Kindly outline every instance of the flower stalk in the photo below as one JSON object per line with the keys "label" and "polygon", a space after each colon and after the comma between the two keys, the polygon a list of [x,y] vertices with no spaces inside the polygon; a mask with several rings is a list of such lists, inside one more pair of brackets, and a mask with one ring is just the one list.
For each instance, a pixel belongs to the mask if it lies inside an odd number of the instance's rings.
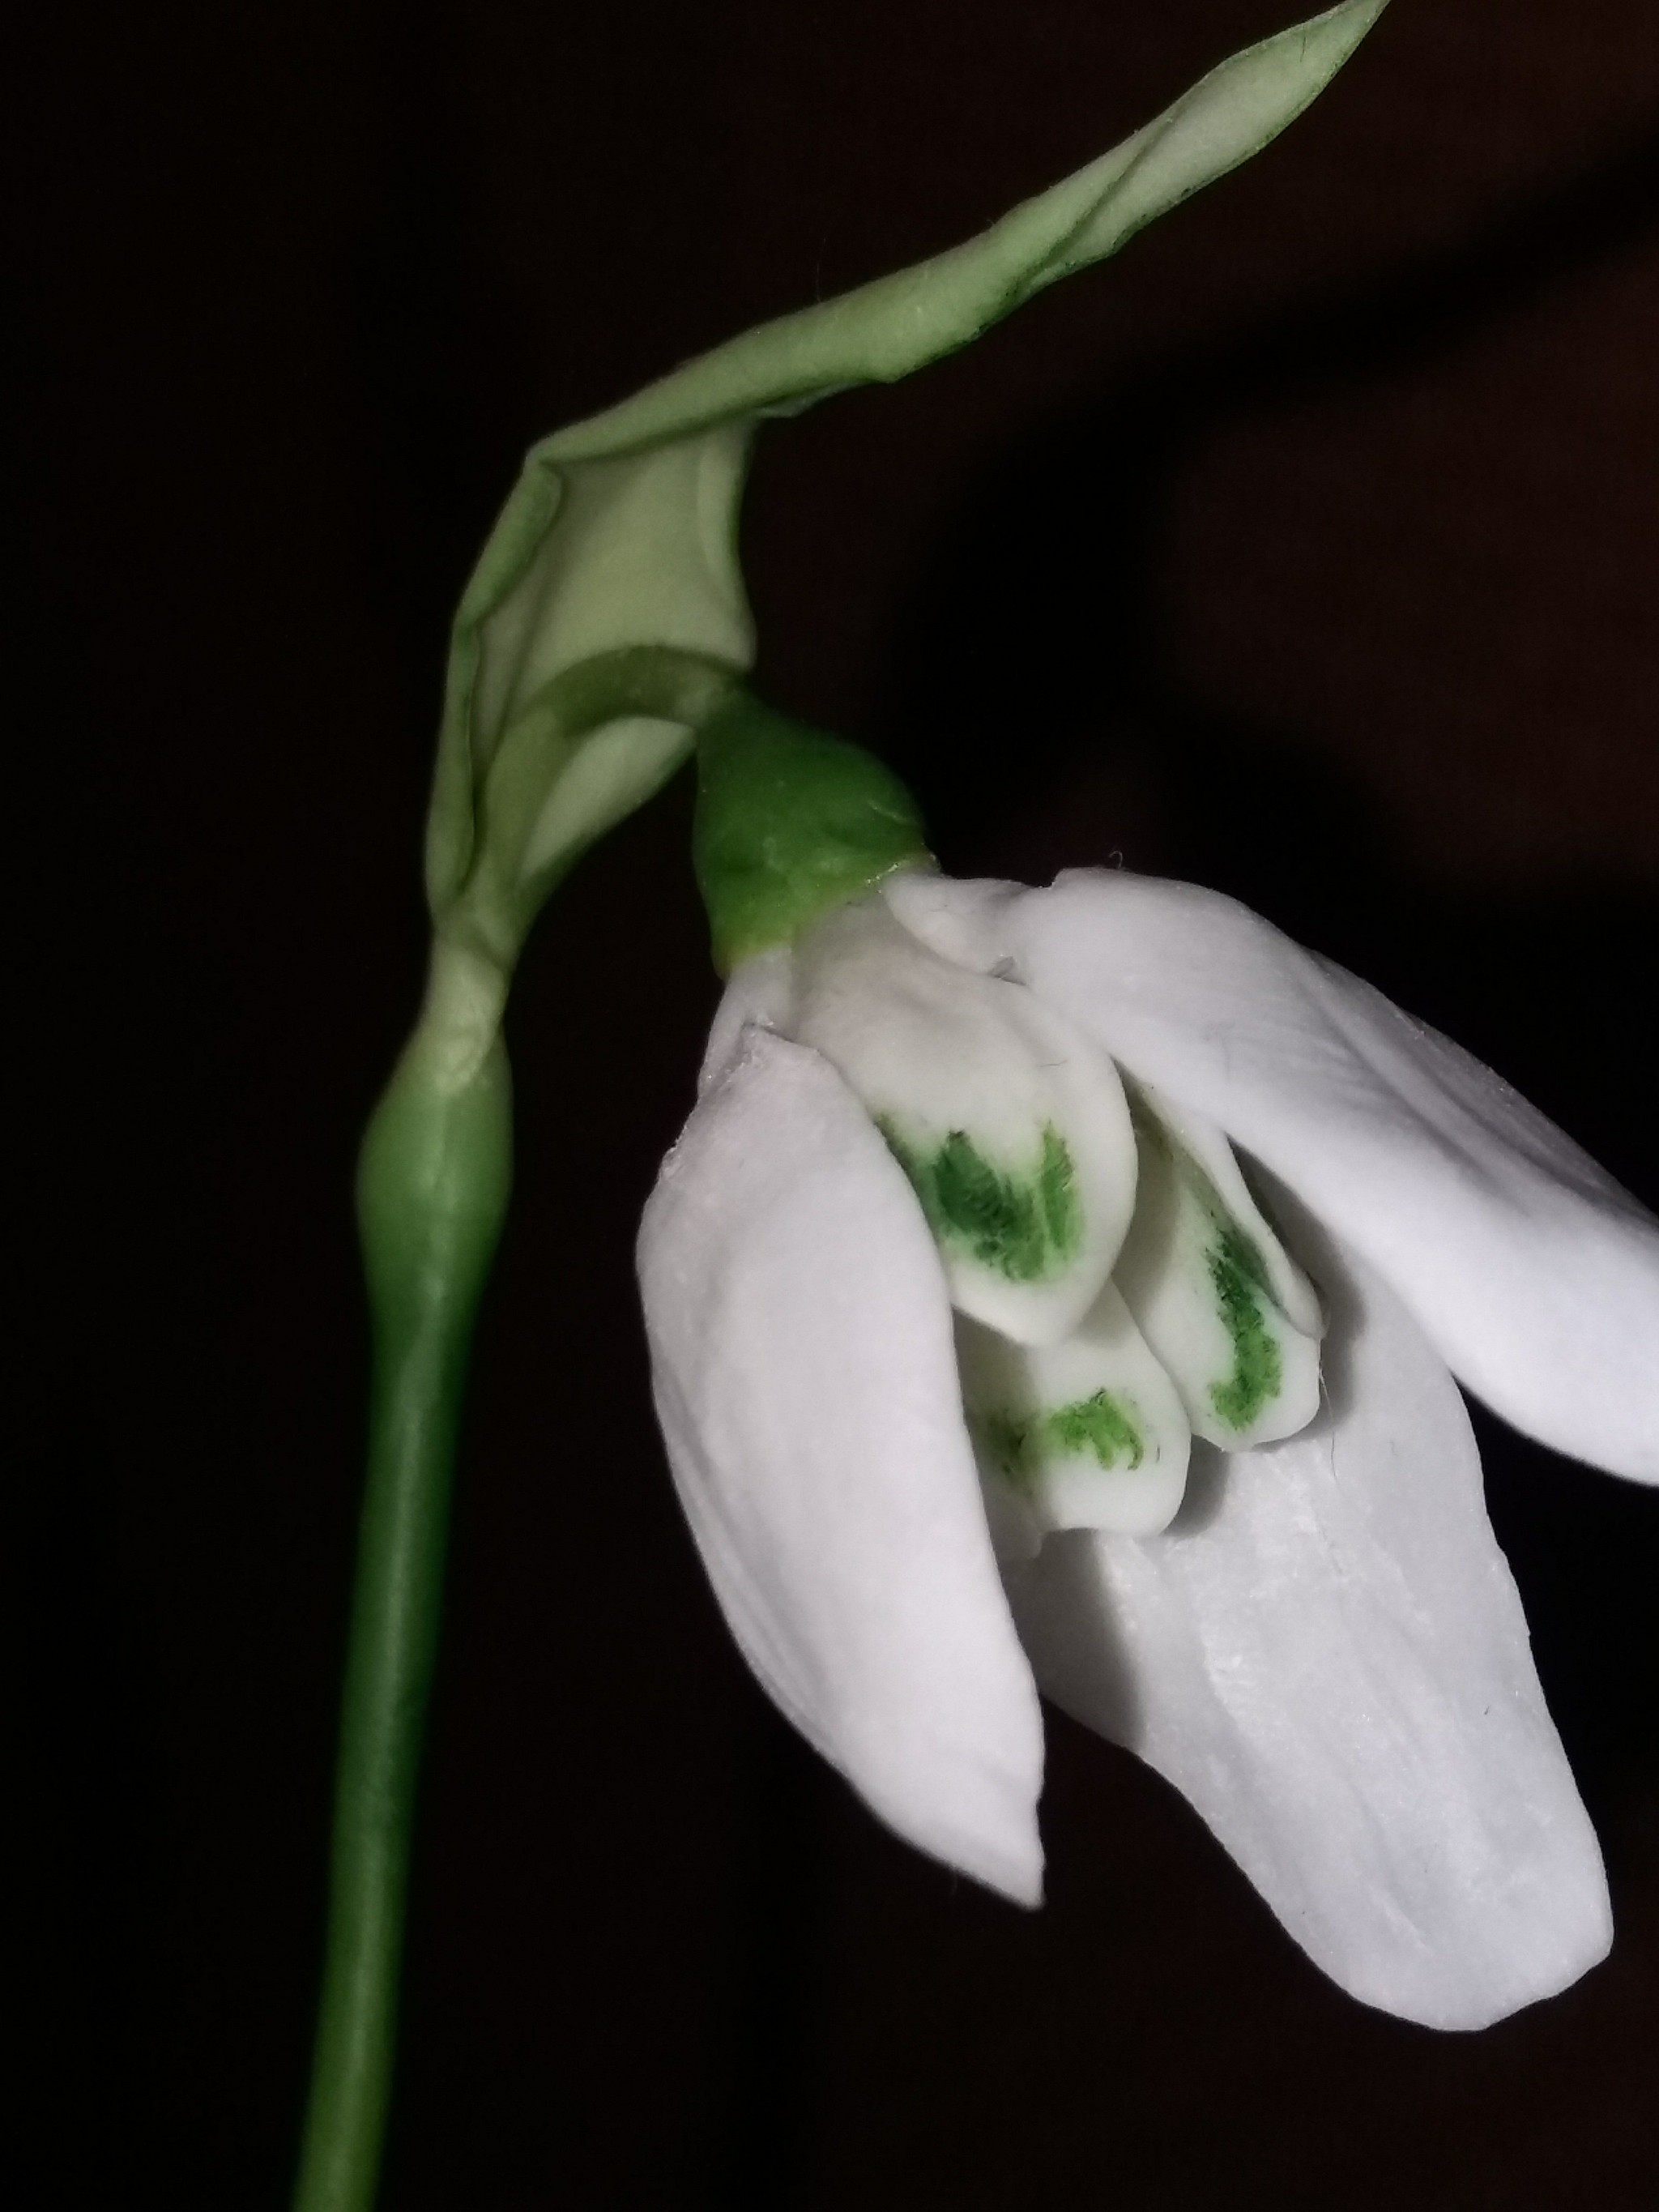
{"label": "flower stalk", "polygon": [[295,2212],[368,2212],[374,2199],[391,2087],[410,1841],[425,1720],[438,1640],[455,1444],[474,1319],[504,1218],[512,1175],[508,1064],[497,1030],[507,975],[476,954],[438,939],[428,997],[419,1024],[367,1129],[360,1158],[356,1202],[374,1335],[368,1470],[343,1695],[336,1791],[325,1968]]}

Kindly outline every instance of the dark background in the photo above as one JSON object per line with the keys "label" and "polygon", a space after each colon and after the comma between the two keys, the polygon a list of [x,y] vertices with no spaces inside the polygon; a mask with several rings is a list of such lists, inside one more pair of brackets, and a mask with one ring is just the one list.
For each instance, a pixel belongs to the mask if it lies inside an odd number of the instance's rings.
{"label": "dark background", "polygon": [[[40,2203],[277,2208],[289,2183],[316,1974],[333,1717],[356,1510],[364,1338],[347,1202],[356,1134],[415,1007],[424,952],[416,863],[447,613],[525,445],[740,326],[950,243],[1133,128],[1227,51],[1289,19],[1293,0],[738,0],[234,4],[47,10],[13,131],[28,305],[22,485],[33,534],[12,762],[58,770],[55,801],[11,833],[42,884],[15,952],[21,1008],[94,905],[101,927],[47,1002],[71,1017],[52,1055],[27,1034],[23,1090],[54,1098],[46,1146],[13,1168],[53,1198],[58,1231],[20,1376],[45,1407],[13,1514],[41,1613],[21,1660],[45,1760],[13,1816],[36,1869],[20,1894],[50,1964],[29,2038],[69,2106]],[[1364,2011],[1317,1976],[1172,1793],[1122,1755],[1053,1720],[1048,1911],[1027,1918],[902,1850],[786,1737],[727,1645],[675,1510],[650,1421],[629,1257],[637,1210],[681,1117],[714,993],[685,862],[688,793],[678,787],[581,866],[538,932],[512,1006],[520,1179],[479,1350],[418,1860],[387,2209],[581,2207],[1326,2208],[1617,2212],[1659,2201],[1658,1500],[1483,1428],[1494,1515],[1522,1581],[1547,1686],[1606,1846],[1620,1932],[1613,1959],[1567,1996],[1478,2037],[1443,2039]],[[877,742],[915,781],[947,866],[1035,875],[1109,855],[1231,888],[1480,1050],[1653,1201],[1659,848],[1659,13],[1648,0],[1401,0],[1332,93],[1261,160],[965,355],[893,392],[851,396],[766,439],[746,521],[766,686],[782,705]]]}

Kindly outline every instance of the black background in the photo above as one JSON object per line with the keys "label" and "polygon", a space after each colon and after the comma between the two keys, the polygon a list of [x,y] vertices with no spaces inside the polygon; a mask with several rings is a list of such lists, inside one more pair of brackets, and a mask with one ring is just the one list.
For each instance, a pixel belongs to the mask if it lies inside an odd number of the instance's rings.
{"label": "black background", "polygon": [[[447,613],[525,445],[740,326],[951,242],[1137,125],[1224,52],[1287,19],[1269,0],[728,0],[402,6],[237,3],[52,9],[33,30],[16,125],[27,324],[22,485],[33,535],[12,764],[56,770],[51,808],[20,808],[11,842],[40,884],[15,948],[25,1091],[54,1100],[44,1144],[13,1176],[52,1199],[57,1231],[21,1376],[45,1401],[13,1516],[40,1611],[21,1663],[46,1760],[13,1816],[37,1870],[19,1893],[48,1961],[30,2039],[69,2107],[39,2202],[277,2207],[289,2185],[316,1972],[332,1727],[358,1479],[364,1339],[348,1207],[356,1136],[416,1006],[424,948],[416,863]],[[1322,1982],[1172,1793],[1125,1757],[1052,1720],[1048,1910],[1028,1918],[902,1850],[787,1738],[730,1650],[677,1516],[650,1420],[629,1256],[637,1209],[682,1116],[714,992],[685,861],[688,793],[678,787],[582,866],[537,933],[512,1006],[520,1182],[478,1353],[416,1882],[386,2207],[1084,2208],[1638,2208],[1659,2201],[1658,1501],[1482,1427],[1493,1513],[1522,1584],[1546,1683],[1607,1850],[1620,1933],[1613,1959],[1564,1997],[1478,2037],[1443,2039],[1364,2011]],[[951,869],[1035,875],[1109,856],[1231,889],[1481,1051],[1649,1199],[1659,1197],[1653,1031],[1659,865],[1659,15],[1646,0],[1401,0],[1328,96],[1264,158],[972,350],[895,392],[849,396],[765,441],[745,525],[766,689],[792,710],[872,740],[914,780]]]}

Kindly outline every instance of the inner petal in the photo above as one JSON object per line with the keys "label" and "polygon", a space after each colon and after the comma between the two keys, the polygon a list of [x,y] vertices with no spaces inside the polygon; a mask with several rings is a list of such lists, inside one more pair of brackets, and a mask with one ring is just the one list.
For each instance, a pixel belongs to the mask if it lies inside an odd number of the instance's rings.
{"label": "inner petal", "polygon": [[1137,1149],[1121,1083],[1109,1058],[1020,986],[957,968],[922,947],[874,896],[841,908],[805,934],[797,948],[794,1035],[828,1057],[866,1104],[911,1182],[938,1242],[953,1305],[1020,1343],[1053,1343],[1070,1334],[1093,1304],[1116,1256],[1133,1212]]}
{"label": "inner petal", "polygon": [[1049,1532],[1081,1528],[1146,1536],[1166,1527],[1180,1506],[1192,1435],[1179,1394],[1136,1327],[1119,1292],[1108,1282],[1077,1331],[1057,1345],[1023,1346],[963,1317],[957,1322],[957,1341],[965,1412],[981,1471],[989,1521],[1000,1557],[1030,1557]]}
{"label": "inner petal", "polygon": [[1137,1087],[1130,1101],[1140,1158],[1136,1210],[1113,1277],[1144,1336],[1179,1391],[1194,1434],[1232,1450],[1269,1442],[1298,1432],[1317,1413],[1320,1395],[1319,1338],[1322,1325],[1316,1294],[1287,1254],[1249,1194],[1223,1134]]}

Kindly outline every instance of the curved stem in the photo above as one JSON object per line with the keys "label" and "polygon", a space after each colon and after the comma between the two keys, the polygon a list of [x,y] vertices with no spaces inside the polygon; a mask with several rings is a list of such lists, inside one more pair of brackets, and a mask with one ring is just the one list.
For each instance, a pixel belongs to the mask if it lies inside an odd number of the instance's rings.
{"label": "curved stem", "polygon": [[439,1628],[453,1454],[474,1316],[504,1216],[510,1181],[510,1102],[507,1061],[496,1031],[507,977],[499,967],[440,939],[423,1015],[367,1129],[359,1166],[358,1212],[375,1337],[369,1451],[342,1712],[324,1982],[295,2212],[368,2212],[374,2200],[392,2080],[405,1894],[422,1742]]}

